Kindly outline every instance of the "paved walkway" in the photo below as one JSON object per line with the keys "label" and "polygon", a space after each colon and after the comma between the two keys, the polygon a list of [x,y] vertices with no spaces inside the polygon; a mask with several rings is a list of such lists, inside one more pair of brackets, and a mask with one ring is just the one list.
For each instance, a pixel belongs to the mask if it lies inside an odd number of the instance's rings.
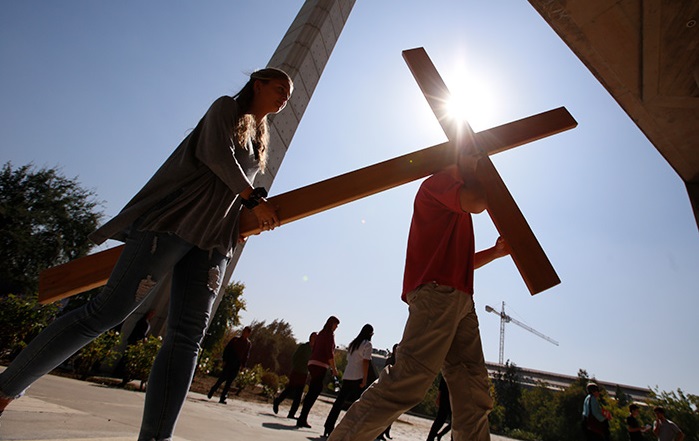
{"label": "paved walkway", "polygon": [[[6,409],[0,421],[0,440],[20,440],[43,441],[53,440],[72,441],[134,441],[137,437],[145,394],[56,376],[48,375],[36,382],[23,397]],[[312,429],[296,429],[294,420],[285,418],[290,401],[283,403],[278,416],[273,413],[270,404],[258,403],[229,399],[226,406],[197,393],[190,391],[177,427],[175,441],[219,441],[223,440],[282,441],[321,441],[323,421],[332,403],[322,396],[316,403],[309,419]],[[404,414],[394,423],[391,434],[395,441],[424,441],[432,421]],[[493,441],[504,441],[508,439],[493,435]]]}

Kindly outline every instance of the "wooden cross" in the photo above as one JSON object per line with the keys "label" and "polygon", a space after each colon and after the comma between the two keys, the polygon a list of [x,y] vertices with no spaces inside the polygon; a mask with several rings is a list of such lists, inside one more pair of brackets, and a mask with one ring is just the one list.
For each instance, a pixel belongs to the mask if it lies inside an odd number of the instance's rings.
{"label": "wooden cross", "polygon": [[454,122],[449,118],[447,105],[452,96],[423,47],[404,51],[403,56],[418,84],[449,140],[456,143],[457,148],[485,155],[478,165],[483,168],[484,184],[488,202],[488,212],[501,236],[505,238],[511,249],[511,255],[531,294],[536,294],[560,283],[559,278],[539,243],[494,166],[474,135],[473,131],[466,121]]}
{"label": "wooden cross", "polygon": [[[281,225],[363,198],[430,175],[454,163],[456,144],[450,136],[449,141],[300,188],[269,198],[269,202],[276,207]],[[39,283],[39,302],[49,303],[104,285],[108,279],[123,247],[118,246],[113,248],[74,260],[65,264],[41,271]],[[491,155],[574,128],[578,124],[564,107],[562,107],[473,134],[473,142],[483,154]],[[520,219],[513,222],[503,221],[493,213],[501,211],[489,209],[497,227],[513,248],[513,257],[530,290],[534,294],[560,282],[556,275],[555,282],[550,276],[551,266],[513,201],[512,203]],[[532,237],[535,244],[536,262],[541,261],[541,254],[550,269],[546,278],[537,277],[538,267],[518,264],[518,260],[529,258],[529,248]],[[260,233],[255,216],[248,210],[243,210],[240,220],[240,232],[244,236]],[[523,241],[512,235],[519,235],[520,231],[529,232],[530,238]],[[497,172],[493,169],[491,174],[495,175],[506,192]],[[413,63],[410,70],[423,69]],[[509,207],[505,204],[504,216],[508,216]],[[411,51],[404,51],[412,61]],[[489,190],[489,199],[494,194]],[[492,180],[487,183],[490,188]]]}

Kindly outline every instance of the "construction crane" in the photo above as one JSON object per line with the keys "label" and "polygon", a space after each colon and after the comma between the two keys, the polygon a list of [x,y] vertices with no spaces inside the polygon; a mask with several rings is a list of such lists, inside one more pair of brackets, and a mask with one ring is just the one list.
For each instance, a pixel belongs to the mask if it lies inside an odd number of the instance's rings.
{"label": "construction crane", "polygon": [[557,346],[560,344],[558,342],[523,323],[522,323],[511,317],[505,313],[505,303],[503,300],[502,305],[502,309],[500,312],[488,305],[485,306],[485,310],[500,316],[500,335],[499,358],[499,364],[503,366],[504,360],[504,348],[505,326],[506,323],[511,322],[552,343]]}

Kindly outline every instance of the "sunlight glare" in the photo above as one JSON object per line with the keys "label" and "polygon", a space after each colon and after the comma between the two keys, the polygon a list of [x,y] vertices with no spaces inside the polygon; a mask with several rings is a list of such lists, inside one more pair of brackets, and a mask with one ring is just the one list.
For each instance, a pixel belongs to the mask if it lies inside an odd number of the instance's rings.
{"label": "sunlight glare", "polygon": [[457,68],[449,79],[447,83],[451,93],[451,99],[448,104],[449,112],[452,118],[467,121],[476,132],[489,128],[495,125],[495,116],[497,104],[497,98],[495,93],[489,82],[483,77],[477,76],[463,68]]}

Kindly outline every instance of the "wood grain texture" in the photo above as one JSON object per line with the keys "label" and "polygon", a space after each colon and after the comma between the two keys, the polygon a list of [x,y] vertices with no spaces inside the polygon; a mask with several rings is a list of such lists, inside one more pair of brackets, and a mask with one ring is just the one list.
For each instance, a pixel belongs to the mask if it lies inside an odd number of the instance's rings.
{"label": "wood grain texture", "polygon": [[[282,225],[430,175],[454,162],[455,144],[448,142],[430,147],[316,183],[269,198],[269,202],[276,207]],[[49,303],[104,285],[109,277],[123,246],[119,246],[97,253],[40,272],[39,302]],[[475,141],[487,154],[495,154],[573,128],[577,124],[565,108],[561,107],[484,131],[475,134]],[[241,215],[241,234],[249,236],[260,232],[255,216],[245,209]]]}

